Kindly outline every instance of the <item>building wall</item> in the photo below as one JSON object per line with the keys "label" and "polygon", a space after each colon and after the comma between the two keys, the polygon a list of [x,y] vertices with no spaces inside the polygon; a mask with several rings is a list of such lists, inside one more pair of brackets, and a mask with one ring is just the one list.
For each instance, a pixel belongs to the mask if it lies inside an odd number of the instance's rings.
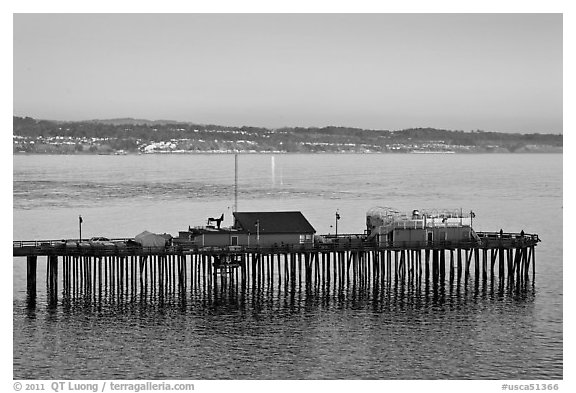
{"label": "building wall", "polygon": [[393,235],[393,241],[395,245],[400,244],[403,242],[426,242],[426,231],[422,229],[395,229]]}
{"label": "building wall", "polygon": [[[237,237],[238,241],[237,246],[255,246],[258,244],[263,247],[278,246],[285,244],[301,244],[300,238],[300,234],[260,234],[258,242],[258,234],[253,234],[237,233],[233,234],[223,233],[206,233],[195,238],[195,244],[199,247],[223,247],[232,245],[232,237]],[[308,243],[313,243],[313,234],[306,234],[310,237],[304,240]]]}
{"label": "building wall", "polygon": [[205,234],[196,236],[194,240],[195,240],[195,245],[199,247],[222,247],[230,245],[232,235],[230,235],[227,233],[207,233]]}
{"label": "building wall", "polygon": [[[428,241],[428,234],[432,233],[432,242],[445,241],[469,240],[471,236],[471,227],[435,227],[437,228],[413,229],[395,229],[392,234],[393,244],[399,246],[405,243],[424,243]],[[385,242],[385,237],[381,235],[381,242]]]}
{"label": "building wall", "polygon": [[254,245],[258,244],[261,246],[281,246],[287,244],[295,245],[303,243],[301,242],[312,243],[313,241],[313,234],[302,234],[304,235],[308,235],[310,239],[301,239],[301,234],[260,234],[259,243],[258,242],[257,235],[251,233],[250,238],[250,245]]}

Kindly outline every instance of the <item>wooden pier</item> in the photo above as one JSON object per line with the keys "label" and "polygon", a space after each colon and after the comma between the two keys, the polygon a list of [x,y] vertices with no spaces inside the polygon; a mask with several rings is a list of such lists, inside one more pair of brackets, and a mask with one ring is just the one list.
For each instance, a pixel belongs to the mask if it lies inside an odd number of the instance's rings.
{"label": "wooden pier", "polygon": [[343,235],[330,243],[291,245],[263,248],[234,246],[226,247],[186,248],[179,246],[156,248],[129,247],[120,239],[116,239],[113,245],[88,246],[70,241],[13,241],[13,257],[25,257],[27,262],[27,294],[32,298],[36,297],[38,257],[46,257],[46,287],[49,298],[57,302],[60,283],[63,297],[118,295],[142,296],[201,290],[213,293],[263,288],[293,291],[296,287],[333,289],[335,293],[344,288],[385,288],[393,284],[452,286],[487,283],[501,287],[505,285],[521,288],[535,279],[535,247],[540,240],[537,235],[528,234],[479,232],[476,240],[453,242],[418,242],[390,245],[353,242],[354,237]]}

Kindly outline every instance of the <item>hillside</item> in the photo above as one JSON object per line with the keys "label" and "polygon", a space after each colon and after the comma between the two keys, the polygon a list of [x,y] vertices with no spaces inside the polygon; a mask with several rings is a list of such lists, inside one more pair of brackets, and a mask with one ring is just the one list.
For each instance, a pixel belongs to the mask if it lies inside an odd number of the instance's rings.
{"label": "hillside", "polygon": [[562,134],[514,134],[478,131],[468,132],[428,128],[418,128],[394,131],[338,127],[307,128],[291,127],[272,129],[257,127],[235,127],[174,122],[161,120],[153,121],[138,119],[119,119],[70,122],[39,120],[14,116],[13,121],[13,152],[64,154],[93,153],[155,153],[166,152],[183,153],[206,152],[281,152],[289,153],[336,152],[368,153],[406,152],[501,152],[505,153],[544,152],[562,152],[563,138]]}

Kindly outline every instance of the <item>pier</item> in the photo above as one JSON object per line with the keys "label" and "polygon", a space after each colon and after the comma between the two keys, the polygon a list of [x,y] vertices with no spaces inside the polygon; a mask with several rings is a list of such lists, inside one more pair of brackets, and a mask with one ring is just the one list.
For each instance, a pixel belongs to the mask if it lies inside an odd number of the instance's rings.
{"label": "pier", "polygon": [[361,235],[324,236],[331,242],[323,243],[287,245],[269,247],[247,246],[207,247],[186,247],[179,245],[160,247],[132,247],[126,245],[125,239],[113,239],[110,245],[93,245],[69,240],[13,241],[13,256],[27,259],[27,291],[29,298],[35,299],[37,284],[37,264],[42,260],[46,260],[46,283],[47,293],[52,302],[56,302],[60,293],[65,298],[88,296],[95,299],[103,293],[107,296],[143,296],[173,293],[185,294],[189,291],[204,291],[208,293],[236,293],[250,289],[276,289],[290,292],[297,288],[333,290],[335,295],[344,288],[367,289],[384,289],[393,285],[427,286],[442,287],[446,285],[460,287],[487,285],[520,289],[535,280],[535,248],[540,240],[536,234],[489,232],[477,232],[478,238],[465,241],[406,242],[393,244],[371,243],[363,241]]}

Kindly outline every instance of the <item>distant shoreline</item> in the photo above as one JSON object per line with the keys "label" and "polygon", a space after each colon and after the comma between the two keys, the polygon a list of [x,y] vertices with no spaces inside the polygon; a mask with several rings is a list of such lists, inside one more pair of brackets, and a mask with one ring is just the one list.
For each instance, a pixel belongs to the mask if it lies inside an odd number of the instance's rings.
{"label": "distant shoreline", "polygon": [[17,151],[13,152],[13,156],[26,155],[82,156],[137,156],[180,155],[230,155],[234,154],[249,155],[327,155],[423,155],[473,155],[480,154],[491,155],[495,154],[499,155],[510,154],[514,155],[545,154],[563,154],[562,148],[557,150],[510,152],[492,152],[486,151],[464,152],[437,152],[433,151],[427,152],[417,152],[413,151],[403,152],[358,152],[352,151],[330,152],[291,152],[271,151],[248,152],[244,151],[232,152],[204,151],[184,152],[165,152],[143,153],[130,152],[125,154],[105,153],[79,152],[75,153],[41,152],[31,152]]}
{"label": "distant shoreline", "polygon": [[175,124],[107,124],[95,122],[55,122],[13,117],[13,153],[23,152],[41,154],[225,154],[233,153],[252,154],[279,154],[302,153],[337,154],[371,154],[394,153],[429,154],[510,153],[561,153],[563,149],[563,135],[545,134],[510,134],[478,130],[469,132],[429,128],[414,128],[394,131],[384,130],[371,130],[333,126],[318,128],[289,127],[278,129],[271,129],[256,127],[228,127],[213,125]]}

